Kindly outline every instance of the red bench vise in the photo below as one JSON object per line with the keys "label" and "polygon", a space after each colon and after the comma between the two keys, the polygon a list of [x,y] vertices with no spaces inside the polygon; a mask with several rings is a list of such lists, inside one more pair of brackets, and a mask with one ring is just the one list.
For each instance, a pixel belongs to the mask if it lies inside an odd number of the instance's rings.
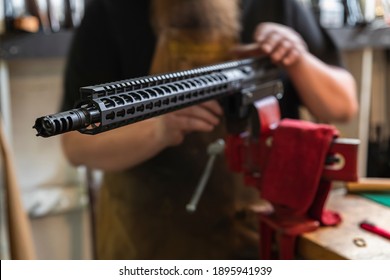
{"label": "red bench vise", "polygon": [[269,213],[259,213],[260,253],[260,258],[265,259],[273,258],[272,245],[275,238],[278,243],[279,259],[293,259],[295,255],[295,245],[297,236],[303,233],[315,230],[322,225],[327,226],[336,225],[341,222],[341,217],[336,213],[323,209],[333,181],[357,181],[357,152],[359,141],[355,139],[348,139],[338,138],[339,132],[334,126],[323,124],[318,124],[306,121],[286,119],[281,120],[278,102],[275,97],[268,97],[255,103],[258,119],[252,125],[251,132],[227,136],[225,154],[231,171],[243,173],[245,184],[258,189],[261,197],[271,203],[273,211]]}

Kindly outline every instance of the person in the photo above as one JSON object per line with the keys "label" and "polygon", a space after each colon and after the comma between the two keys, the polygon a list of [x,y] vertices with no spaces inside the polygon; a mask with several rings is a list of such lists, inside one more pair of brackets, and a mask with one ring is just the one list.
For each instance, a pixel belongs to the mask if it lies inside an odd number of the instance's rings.
{"label": "person", "polygon": [[[282,117],[299,118],[299,104],[305,105],[313,115],[324,121],[348,121],[357,111],[355,80],[342,66],[338,51],[329,36],[319,25],[308,10],[295,1],[287,0],[262,1],[250,0],[152,0],[138,1],[116,0],[93,0],[87,8],[82,24],[75,33],[66,68],[65,91],[62,110],[70,109],[78,96],[78,89],[83,86],[144,76],[153,73],[179,70],[244,56],[265,55],[281,67],[285,92],[280,104]],[[218,157],[206,189],[195,213],[187,213],[185,208],[207,161],[206,149],[210,142],[225,135],[223,112],[217,101],[214,100],[93,136],[72,132],[62,135],[64,152],[73,165],[83,165],[104,171],[104,181],[100,191],[97,216],[97,257],[103,259],[258,259],[257,217],[247,210],[249,205],[258,201],[260,195],[252,188],[243,186],[241,177],[229,171],[223,157]]]}

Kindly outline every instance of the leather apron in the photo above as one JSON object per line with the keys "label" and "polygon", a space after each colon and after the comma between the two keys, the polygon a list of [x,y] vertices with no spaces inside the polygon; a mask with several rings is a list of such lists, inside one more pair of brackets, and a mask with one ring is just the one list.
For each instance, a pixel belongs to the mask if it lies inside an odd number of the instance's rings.
{"label": "leather apron", "polygon": [[[258,193],[252,188],[243,186],[241,176],[234,174],[228,170],[223,155],[218,156],[211,176],[195,213],[188,213],[185,208],[191,197],[208,159],[207,152],[208,144],[227,135],[223,122],[212,133],[189,133],[181,145],[165,149],[155,157],[127,171],[106,173],[100,194],[97,225],[97,251],[99,259],[252,259],[258,256],[257,218],[246,210],[246,206],[258,199]],[[235,39],[220,36],[216,33],[196,30],[170,29],[160,34],[150,73],[161,73],[187,69],[229,60],[228,49],[235,43]]]}

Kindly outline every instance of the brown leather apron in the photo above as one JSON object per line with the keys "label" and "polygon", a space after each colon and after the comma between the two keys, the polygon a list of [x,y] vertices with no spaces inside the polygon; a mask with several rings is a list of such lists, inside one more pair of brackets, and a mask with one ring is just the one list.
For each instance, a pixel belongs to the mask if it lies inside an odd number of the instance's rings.
{"label": "brown leather apron", "polygon": [[[258,199],[258,195],[255,190],[242,185],[241,177],[230,172],[227,168],[223,155],[218,157],[210,179],[195,213],[189,213],[184,209],[190,199],[207,161],[207,145],[219,138],[224,138],[225,128],[222,123],[211,133],[190,133],[182,145],[166,149],[152,159],[125,172],[107,173],[101,190],[97,224],[98,254],[99,259],[248,259],[257,258],[258,245],[257,224],[256,218],[244,209],[248,204]],[[216,33],[196,30],[185,30],[171,29],[160,34],[150,73],[160,73],[186,69],[228,60],[227,52],[235,41],[234,38],[223,38]]]}

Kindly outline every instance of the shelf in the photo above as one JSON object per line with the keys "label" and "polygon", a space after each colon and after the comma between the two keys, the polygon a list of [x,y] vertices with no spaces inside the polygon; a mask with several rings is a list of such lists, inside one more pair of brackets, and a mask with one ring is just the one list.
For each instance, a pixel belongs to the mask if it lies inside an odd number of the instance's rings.
{"label": "shelf", "polygon": [[343,50],[357,50],[369,47],[376,49],[390,49],[390,26],[380,26],[376,27],[369,25],[365,27],[348,27],[333,29],[328,29],[328,31],[331,36],[335,41],[336,44]]}
{"label": "shelf", "polygon": [[[73,34],[72,30],[64,30],[60,32],[48,34],[40,33],[28,33],[8,34],[0,37],[0,59],[10,60],[11,59],[36,58],[61,57],[66,56],[70,43]],[[372,24],[364,27],[348,27],[333,29],[328,29],[329,33],[339,47],[344,50],[356,50],[368,47],[379,49],[390,49],[390,27],[382,26],[376,27]]]}
{"label": "shelf", "polygon": [[67,31],[63,31],[56,33],[45,34],[43,33],[28,33],[8,34],[0,37],[0,59],[10,60],[11,59],[40,58],[62,57],[66,56],[71,40],[73,32],[71,30]]}

